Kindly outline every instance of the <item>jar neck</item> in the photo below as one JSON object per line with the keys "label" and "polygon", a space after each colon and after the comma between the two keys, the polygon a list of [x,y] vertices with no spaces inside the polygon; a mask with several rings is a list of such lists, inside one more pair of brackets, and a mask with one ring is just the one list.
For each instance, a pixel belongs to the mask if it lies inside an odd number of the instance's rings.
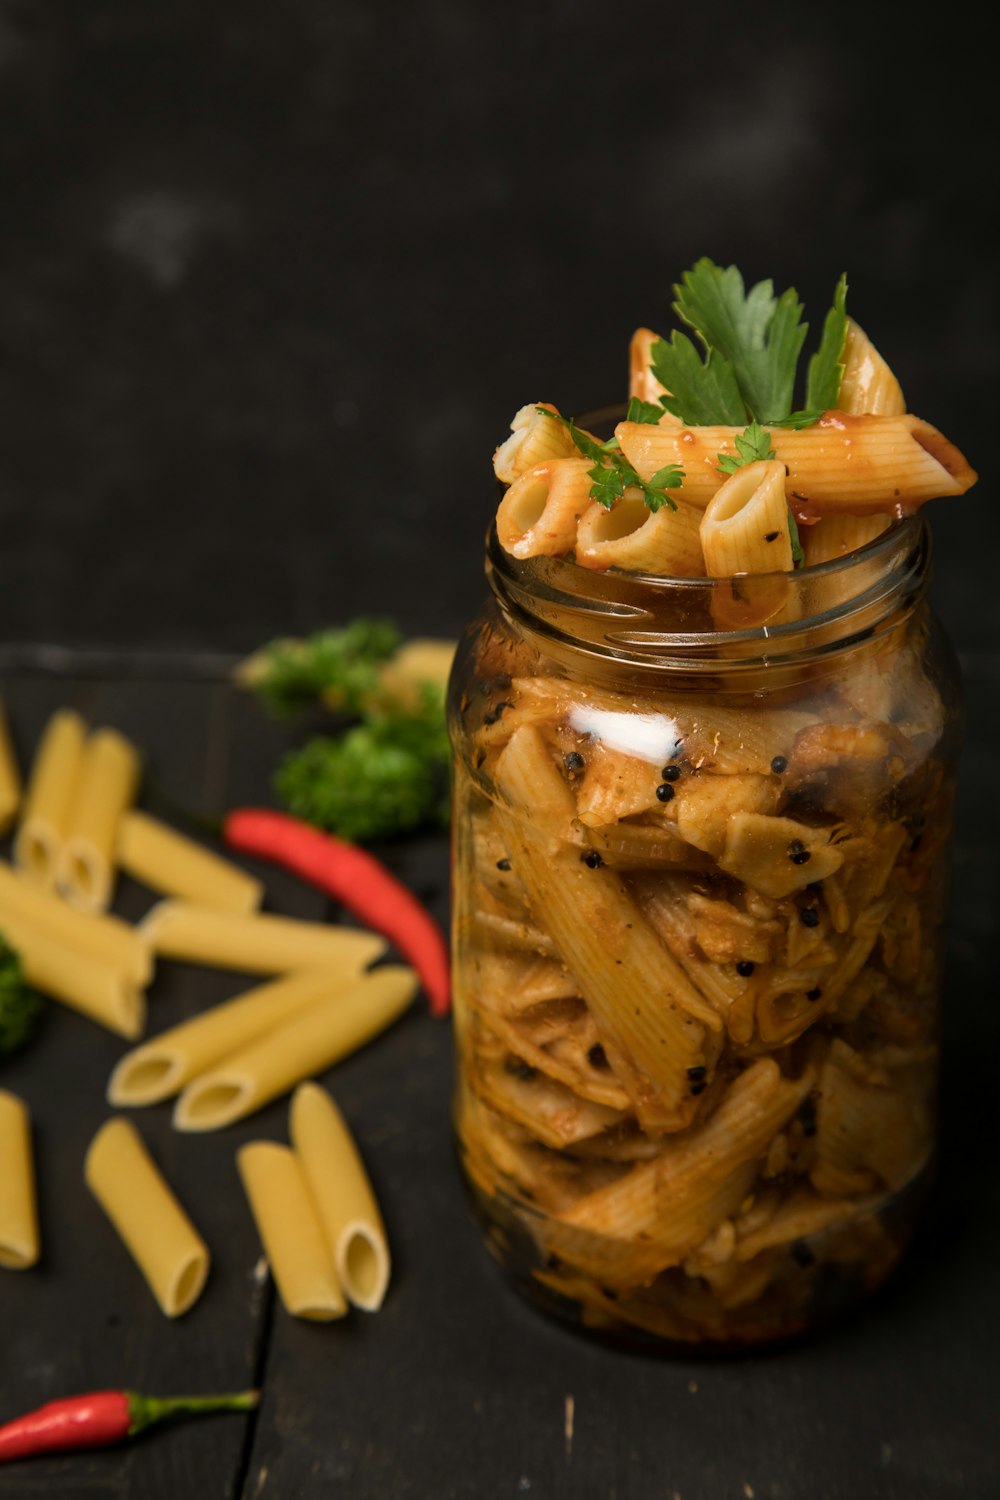
{"label": "jar neck", "polygon": [[487,538],[486,575],[500,609],[512,627],[566,671],[609,680],[627,673],[648,682],[726,677],[735,689],[757,691],[754,681],[766,668],[769,687],[793,680],[833,657],[839,658],[899,630],[925,597],[930,577],[931,551],[929,530],[919,515],[896,521],[876,539],[844,557],[787,574],[739,575],[737,579],[664,578],[614,571],[599,572],[551,558],[516,559],[503,549],[492,526]]}

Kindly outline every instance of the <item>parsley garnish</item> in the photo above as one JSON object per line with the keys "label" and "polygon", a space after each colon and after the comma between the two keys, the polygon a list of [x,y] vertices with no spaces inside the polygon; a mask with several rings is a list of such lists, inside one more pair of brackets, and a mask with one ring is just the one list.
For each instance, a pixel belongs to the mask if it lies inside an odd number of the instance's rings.
{"label": "parsley garnish", "polygon": [[[596,461],[588,473],[593,482],[589,494],[608,510],[622,497],[626,488],[633,486],[639,489],[648,508],[655,513],[665,505],[674,510],[678,507],[667,490],[680,488],[684,477],[683,469],[673,464],[656,472],[649,481],[644,481],[621,453],[614,439],[605,444],[600,444],[576,426],[572,420],[539,405],[536,410],[541,414],[559,422],[566,427],[576,446],[583,455]],[[650,403],[639,403],[647,408]],[[649,422],[648,416],[640,419]]]}
{"label": "parsley garnish", "polygon": [[802,548],[796,520],[792,510],[788,507],[788,527],[794,568],[802,566],[805,560],[804,552]]}
{"label": "parsley garnish", "polygon": [[658,339],[651,348],[651,370],[671,394],[662,398],[663,407],[691,425],[737,425],[749,421],[775,426],[806,427],[818,421],[823,411],[836,403],[842,371],[840,362],[846,330],[846,277],[841,277],[834,295],[834,305],[826,317],[820,347],[810,360],[807,387],[807,410],[792,411],[797,368],[808,325],[802,322],[803,309],[793,288],[775,297],[771,280],[759,282],[747,291],[737,267],[722,268],[702,257],[675,287],[675,312],[695,332],[705,351],[704,361],[688,335],[674,331],[669,341]]}
{"label": "parsley garnish", "polygon": [[635,396],[630,398],[625,420],[641,424],[648,424],[655,425],[660,421],[664,413],[663,407],[657,403],[647,402]]}
{"label": "parsley garnish", "polygon": [[776,456],[769,433],[756,422],[752,422],[743,433],[735,438],[736,455],[719,454],[717,468],[719,472],[731,475],[740,467],[759,461],[773,460]]}

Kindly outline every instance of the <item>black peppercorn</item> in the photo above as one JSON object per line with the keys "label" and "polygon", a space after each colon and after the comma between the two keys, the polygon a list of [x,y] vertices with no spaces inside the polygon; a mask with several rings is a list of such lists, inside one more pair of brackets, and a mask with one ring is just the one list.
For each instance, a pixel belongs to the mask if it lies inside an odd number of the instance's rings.
{"label": "black peppercorn", "polygon": [[800,909],[799,915],[801,923],[808,928],[814,928],[818,926],[820,919],[818,910],[814,907],[805,907]]}
{"label": "black peppercorn", "polygon": [[579,752],[573,751],[566,754],[564,758],[564,764],[567,770],[571,773],[578,773],[584,769],[586,763],[584,758]]}
{"label": "black peppercorn", "polygon": [[604,864],[603,858],[597,850],[587,850],[581,857],[582,862],[590,868],[595,870]]}
{"label": "black peppercorn", "polygon": [[821,987],[817,986],[806,992],[806,998],[811,1001],[816,1001],[821,997],[822,993]]}
{"label": "black peppercorn", "polygon": [[694,1065],[686,1069],[686,1075],[689,1080],[693,1082],[700,1082],[706,1077],[707,1069],[706,1065]]}
{"label": "black peppercorn", "polygon": [[511,869],[511,862],[509,858],[502,858],[496,862],[496,867],[499,871],[506,872]]}
{"label": "black peppercorn", "polygon": [[754,961],[743,960],[737,962],[735,967],[738,974],[743,977],[749,977],[754,973],[755,967]]}
{"label": "black peppercorn", "polygon": [[672,800],[675,795],[675,788],[668,782],[663,782],[656,787],[656,796],[661,802],[666,803]]}
{"label": "black peppercorn", "polygon": [[664,782],[675,782],[680,778],[681,772],[680,767],[672,764],[662,768],[661,775]]}
{"label": "black peppercorn", "polygon": [[706,1082],[703,1081],[693,1082],[689,1091],[692,1096],[697,1096],[704,1092],[707,1086]]}
{"label": "black peppercorn", "polygon": [[772,758],[771,765],[771,771],[775,774],[779,775],[784,773],[787,769],[788,763],[786,757],[781,755],[777,755]]}

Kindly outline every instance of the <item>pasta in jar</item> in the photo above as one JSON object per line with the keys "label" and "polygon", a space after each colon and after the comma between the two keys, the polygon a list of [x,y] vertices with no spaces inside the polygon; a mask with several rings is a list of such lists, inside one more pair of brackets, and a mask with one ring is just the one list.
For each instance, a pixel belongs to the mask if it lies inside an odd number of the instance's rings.
{"label": "pasta in jar", "polygon": [[[923,459],[911,492],[875,521],[901,435],[914,434],[891,373],[857,327],[845,324],[838,369],[851,410],[778,434],[769,454],[748,420],[742,447],[694,426],[691,448],[734,457],[710,485],[700,467],[693,487],[637,447],[684,453],[686,430],[672,411],[616,427],[621,494],[579,505],[581,458],[550,451],[522,471],[504,444],[506,492],[487,546],[491,602],[465,637],[451,683],[450,716],[455,758],[454,992],[457,1059],[455,1122],[465,1177],[494,1254],[533,1300],[604,1335],[667,1346],[738,1347],[797,1335],[881,1283],[902,1254],[933,1159],[942,937],[959,707],[952,660],[927,605],[928,536],[916,509],[930,484]],[[874,460],[867,493],[856,461],[845,507],[829,442],[865,414]],[[643,329],[633,342],[633,395],[670,391],[663,364],[639,368],[655,339]],[[956,493],[975,476],[940,435],[919,453],[940,463]],[[692,534],[702,548],[683,570],[664,575],[650,559],[690,555]],[[673,512],[628,481],[628,471],[676,501]],[[665,537],[676,515],[682,527],[672,551],[648,531],[653,520]],[[537,445],[526,409],[518,414],[518,446]],[[810,487],[808,502],[791,495],[786,463]],[[788,505],[813,543],[803,563]],[[603,460],[590,453],[592,482],[602,491]],[[594,561],[595,542],[628,544]],[[703,512],[693,534],[686,510]]]}

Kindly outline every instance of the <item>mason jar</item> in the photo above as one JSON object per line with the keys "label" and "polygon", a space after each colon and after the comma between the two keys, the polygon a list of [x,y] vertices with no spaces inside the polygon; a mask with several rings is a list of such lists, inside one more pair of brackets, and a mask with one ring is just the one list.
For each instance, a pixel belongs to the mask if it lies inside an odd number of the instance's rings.
{"label": "mason jar", "polygon": [[464,637],[452,678],[448,707],[454,754],[454,1004],[457,1057],[454,1121],[462,1169],[491,1252],[531,1301],[602,1336],[663,1348],[734,1349],[799,1335],[880,1286],[903,1253],[934,1156],[944,910],[960,713],[956,666],[928,607],[929,534],[921,518],[907,518],[850,555],[789,574],[706,581],[589,571],[567,560],[510,557],[491,530],[486,551],[491,600]]}

